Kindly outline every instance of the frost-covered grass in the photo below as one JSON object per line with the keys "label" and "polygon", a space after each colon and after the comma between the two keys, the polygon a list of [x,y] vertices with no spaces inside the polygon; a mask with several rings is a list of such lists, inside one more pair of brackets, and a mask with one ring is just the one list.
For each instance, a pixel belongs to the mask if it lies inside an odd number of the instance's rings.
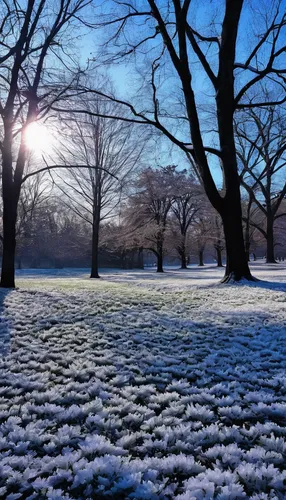
{"label": "frost-covered grass", "polygon": [[19,272],[18,291],[2,292],[2,318],[0,329],[3,356],[0,369],[0,498],[59,499],[176,499],[181,500],[286,499],[286,372],[286,296],[286,265],[264,266],[257,264],[254,273],[272,283],[231,286],[216,284],[222,271],[211,267],[181,271],[172,270],[161,277],[152,271],[104,273],[104,280],[88,280],[83,271],[44,274],[28,272]]}

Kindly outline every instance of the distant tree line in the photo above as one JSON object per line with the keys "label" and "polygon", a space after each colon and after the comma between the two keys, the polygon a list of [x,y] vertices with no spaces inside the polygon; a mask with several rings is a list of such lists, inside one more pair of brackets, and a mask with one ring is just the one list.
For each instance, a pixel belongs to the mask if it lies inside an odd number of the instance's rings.
{"label": "distant tree line", "polygon": [[[23,190],[20,202],[17,235],[16,267],[52,268],[73,267],[89,267],[98,272],[90,277],[99,277],[98,267],[141,268],[145,265],[156,265],[157,272],[163,272],[165,263],[177,265],[186,270],[189,264],[203,266],[205,262],[215,262],[220,267],[225,264],[225,243],[221,219],[208,201],[202,188],[191,173],[170,164],[165,167],[141,167],[132,173],[133,182],[124,188],[125,196],[118,204],[114,196],[105,207],[107,213],[112,212],[112,217],[103,217],[97,227],[93,228],[93,212],[90,208],[90,199],[85,205],[81,196],[77,197],[71,180],[75,174],[51,195],[51,186],[47,185],[44,190],[39,190],[40,183],[35,176],[28,190]],[[268,241],[266,236],[267,220],[264,211],[254,206],[249,211],[249,199],[246,191],[242,197],[242,211],[244,215],[244,232],[248,231],[248,235],[245,239],[245,252],[249,260],[267,256]],[[273,229],[274,257],[279,260],[286,259],[286,199],[282,199]],[[78,170],[76,175],[83,180],[76,185],[87,185],[87,170]],[[115,188],[118,179],[112,178]],[[70,199],[74,203],[71,210]],[[92,189],[92,178],[89,185]],[[97,237],[93,238],[96,230]]]}

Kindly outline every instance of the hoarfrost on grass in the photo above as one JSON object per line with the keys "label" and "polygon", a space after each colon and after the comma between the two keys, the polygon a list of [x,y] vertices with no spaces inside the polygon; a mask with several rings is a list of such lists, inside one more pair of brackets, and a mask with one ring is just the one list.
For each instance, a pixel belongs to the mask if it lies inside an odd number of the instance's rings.
{"label": "hoarfrost on grass", "polygon": [[225,286],[216,284],[216,269],[204,271],[168,272],[161,281],[154,273],[115,273],[106,275],[104,281],[94,282],[79,278],[66,280],[49,276],[45,279],[36,275],[22,279],[21,289],[8,293],[2,290],[2,320],[0,326],[2,357],[0,369],[0,492],[1,498],[60,499],[113,498],[120,499],[241,500],[286,499],[286,474],[284,467],[286,456],[286,400],[285,285],[279,283],[286,275],[286,268],[280,265],[273,273],[273,283],[265,286],[253,285]]}

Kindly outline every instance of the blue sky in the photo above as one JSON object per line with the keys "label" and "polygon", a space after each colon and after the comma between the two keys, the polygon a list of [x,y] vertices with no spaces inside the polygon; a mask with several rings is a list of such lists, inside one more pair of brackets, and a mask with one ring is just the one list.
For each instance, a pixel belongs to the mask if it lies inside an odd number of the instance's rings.
{"label": "blue sky", "polygon": [[[242,63],[253,46],[252,36],[254,31],[261,32],[263,20],[262,11],[267,12],[271,15],[272,0],[252,0],[245,2],[240,23],[237,50],[237,60]],[[192,26],[196,29],[205,34],[220,32],[220,25],[224,12],[224,0],[220,0],[205,2],[198,0],[193,0],[191,6]],[[138,102],[138,94],[133,98],[132,93],[136,94],[135,71],[134,61],[128,62],[122,57],[122,62],[110,68],[109,72],[114,83],[114,89],[116,96],[135,104],[136,109],[144,109],[144,101]],[[195,60],[192,62],[193,84],[198,104],[207,107],[214,102],[214,93],[205,74]],[[170,143],[168,139],[163,138],[155,149],[154,162],[165,164],[170,162],[180,164],[183,156],[173,148],[170,154]],[[92,57],[96,52],[106,34],[105,31],[96,35],[90,32],[87,45],[82,56]],[[212,157],[211,164],[215,180],[220,185],[222,181],[220,168]],[[214,133],[205,131],[213,127],[212,118],[205,128],[204,135],[205,144],[209,145],[214,139]],[[214,49],[209,45],[208,56],[213,68],[216,68],[217,58]],[[144,68],[144,58],[141,54],[137,61],[137,69],[146,75]],[[190,141],[187,126],[184,133],[178,137],[186,142]],[[161,83],[165,90],[172,85],[173,80],[168,77],[165,82]],[[103,3],[106,12],[114,2],[108,1]],[[148,5],[146,0],[136,1],[136,5]],[[267,57],[267,51],[271,48],[268,43],[268,48],[262,57]],[[245,79],[246,71],[243,76],[238,76],[243,84],[241,78]],[[282,0],[282,6],[286,6],[286,0]],[[138,135],[140,136],[140,126],[138,126]],[[145,58],[148,66],[148,54]],[[145,98],[148,100],[148,90]],[[138,30],[142,30],[139,25]],[[215,123],[215,114],[213,121]]]}

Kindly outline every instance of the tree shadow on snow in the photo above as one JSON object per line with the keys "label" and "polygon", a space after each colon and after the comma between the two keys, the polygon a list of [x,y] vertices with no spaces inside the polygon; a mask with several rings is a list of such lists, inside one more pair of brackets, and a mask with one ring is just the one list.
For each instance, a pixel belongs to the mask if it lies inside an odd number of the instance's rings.
{"label": "tree shadow on snow", "polygon": [[8,295],[9,295],[10,291],[9,289],[3,289],[5,288],[1,289],[0,290],[0,356],[6,355],[10,345],[10,322],[8,318],[6,317],[5,312],[5,300]]}
{"label": "tree shadow on snow", "polygon": [[[248,313],[244,311],[233,312],[229,311],[225,313],[210,311],[208,318],[200,317],[192,318],[192,314],[188,317],[175,317],[167,313],[157,313],[157,318],[150,321],[150,329],[147,320],[142,331],[140,327],[132,329],[128,338],[128,348],[125,342],[112,342],[113,334],[110,330],[106,335],[110,338],[113,352],[124,358],[129,358],[129,363],[122,363],[121,370],[132,373],[132,364],[140,370],[142,376],[147,378],[150,383],[155,383],[164,391],[168,385],[184,379],[191,384],[200,388],[209,387],[221,382],[241,385],[251,391],[264,391],[274,393],[280,390],[279,379],[284,377],[286,362],[285,336],[286,332],[285,324],[277,320],[275,313],[254,311]],[[126,320],[123,316],[121,325],[123,332],[128,326]],[[144,325],[144,313],[141,308],[141,318]]]}
{"label": "tree shadow on snow", "polygon": [[[274,281],[258,280],[254,282],[245,282],[242,284],[249,286],[251,286],[255,288],[260,288],[279,291],[286,292],[286,283],[284,282]],[[285,274],[280,276],[275,276],[279,279],[285,279]]]}

